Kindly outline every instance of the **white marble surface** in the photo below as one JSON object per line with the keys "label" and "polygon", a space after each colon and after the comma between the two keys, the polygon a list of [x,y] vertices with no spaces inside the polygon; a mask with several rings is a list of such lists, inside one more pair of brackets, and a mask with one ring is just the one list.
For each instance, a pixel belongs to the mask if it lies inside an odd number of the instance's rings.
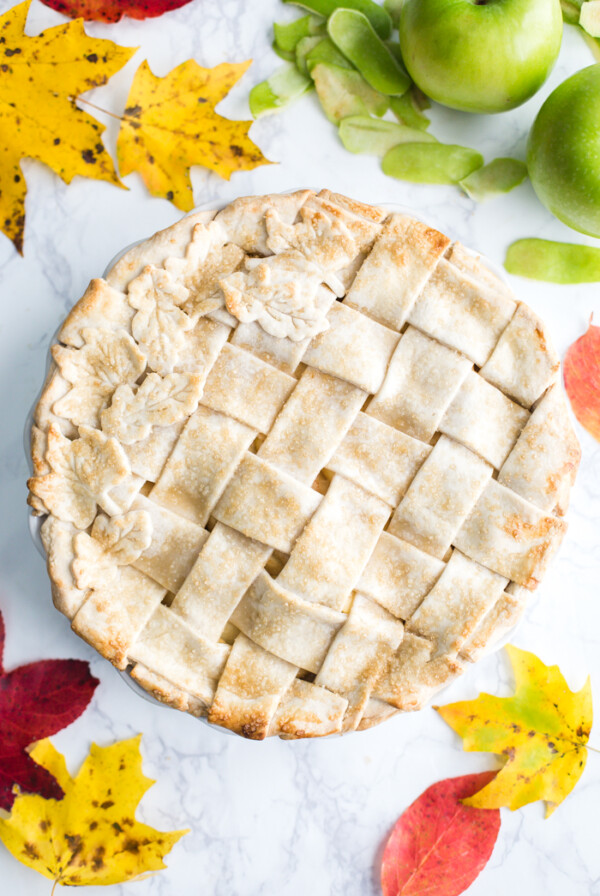
{"label": "white marble surface", "polygon": [[[70,305],[121,247],[177,220],[178,212],[168,202],[149,198],[136,174],[126,178],[128,193],[103,183],[77,179],[68,187],[38,162],[24,162],[28,186],[25,258],[19,258],[7,240],[0,236],[0,444],[0,601],[7,627],[6,667],[45,657],[83,657],[102,682],[86,715],[54,739],[74,771],[94,740],[102,745],[142,731],[146,773],[158,781],[142,802],[138,817],[160,828],[192,828],[167,859],[169,869],[150,879],[114,888],[115,896],[197,896],[255,896],[259,894],[367,896],[379,893],[378,866],[383,841],[400,812],[430,784],[444,777],[494,767],[493,756],[462,753],[460,742],[432,710],[396,718],[375,730],[320,742],[247,742],[220,733],[181,713],[151,705],[134,694],[111,667],[71,633],[67,621],[52,608],[46,572],[28,537],[25,503],[26,465],[21,444],[24,420],[41,383],[49,339]],[[524,235],[579,240],[540,206],[529,185],[480,207],[451,188],[410,186],[383,177],[374,158],[348,155],[311,97],[282,114],[254,125],[252,135],[268,157],[279,162],[225,182],[196,168],[193,176],[197,203],[227,201],[238,195],[325,185],[369,201],[403,203],[500,264],[509,241]],[[573,688],[581,686],[588,671],[600,693],[600,609],[598,579],[600,567],[600,447],[578,427],[583,447],[582,469],[573,494],[567,542],[512,641],[559,665]],[[269,46],[271,21],[294,17],[278,0],[198,0],[157,20],[88,27],[90,33],[141,48],[134,60],[93,98],[116,113],[123,108],[133,71],[145,56],[159,76],[191,56],[205,66],[254,57],[253,67],[221,109],[233,117],[247,117],[247,90],[279,63]],[[490,864],[469,892],[476,896],[503,896],[507,892],[537,896],[587,896],[600,893],[600,854],[597,839],[600,756],[593,754],[575,791],[547,822],[538,803],[514,814],[504,810],[500,836]],[[586,46],[569,30],[556,70],[540,94],[519,110],[496,117],[471,117],[436,108],[432,115],[437,136],[480,148],[487,156],[523,154],[527,129],[543,98],[567,75],[592,61]],[[561,353],[584,329],[598,302],[598,287],[556,287],[513,280],[517,293],[545,317]],[[480,690],[508,694],[511,674],[501,653],[482,661],[444,695],[443,702],[475,696]],[[12,896],[48,896],[50,882],[19,864],[0,846],[1,891]],[[64,20],[34,0],[29,22],[29,33]],[[110,120],[105,142],[114,152],[115,124]],[[13,5],[2,0],[0,13]]]}

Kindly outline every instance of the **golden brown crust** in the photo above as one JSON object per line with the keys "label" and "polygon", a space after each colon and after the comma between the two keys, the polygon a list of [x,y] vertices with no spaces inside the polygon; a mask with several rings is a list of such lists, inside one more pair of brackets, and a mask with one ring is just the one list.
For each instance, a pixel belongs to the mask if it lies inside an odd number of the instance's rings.
{"label": "golden brown crust", "polygon": [[170,257],[182,257],[192,237],[195,224],[208,224],[215,216],[215,211],[205,211],[186,216],[174,224],[156,233],[148,239],[144,240],[130,249],[111,267],[106,276],[107,283],[116,290],[121,291],[140,273],[145,265],[149,264],[160,266]]}
{"label": "golden brown crust", "polygon": [[253,739],[315,737],[371,727],[396,713],[419,708],[509,631],[523,612],[528,591],[537,585],[567,528],[561,519],[580,458],[558,377],[558,359],[544,324],[478,258],[428,225],[325,190],[238,199],[222,211],[193,214],[128,251],[102,279],[95,279],[65,319],[34,417],[29,504],[40,515],[54,602],[78,634],[160,701]]}
{"label": "golden brown crust", "polygon": [[94,327],[109,327],[117,331],[124,329],[127,330],[133,316],[133,309],[128,305],[125,294],[110,286],[105,279],[93,279],[90,283],[82,297],[71,310],[61,327],[57,338],[65,345],[81,348],[84,341],[82,333],[84,329]]}
{"label": "golden brown crust", "polygon": [[565,485],[568,493],[581,459],[581,450],[572,426],[564,394],[560,383],[554,383],[538,401],[510,454],[500,469],[498,481],[505,485],[544,511],[550,511],[556,507],[559,515],[564,515]]}
{"label": "golden brown crust", "polygon": [[173,685],[163,677],[157,674],[140,663],[135,663],[130,672],[132,679],[157,700],[175,709],[186,712],[190,711],[190,695],[181,689]]}
{"label": "golden brown crust", "polygon": [[415,634],[407,633],[394,656],[390,659],[374,690],[374,696],[404,711],[414,711],[423,707],[433,695],[448,684],[464,671],[464,666],[459,660],[444,656],[435,656],[435,649],[432,642]]}
{"label": "golden brown crust", "polygon": [[73,539],[77,531],[71,523],[64,523],[50,515],[45,520],[41,528],[41,536],[46,554],[48,570],[52,585],[52,594],[55,607],[69,619],[73,618],[86,596],[86,591],[78,588],[72,572],[72,563],[74,558]]}

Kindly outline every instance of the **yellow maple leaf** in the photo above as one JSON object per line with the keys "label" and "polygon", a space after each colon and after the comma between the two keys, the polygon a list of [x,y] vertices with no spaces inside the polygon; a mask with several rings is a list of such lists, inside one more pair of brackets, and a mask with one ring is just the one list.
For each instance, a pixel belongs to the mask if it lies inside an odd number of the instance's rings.
{"label": "yellow maple leaf", "polygon": [[36,36],[25,35],[24,29],[31,0],[27,0],[0,16],[0,187],[0,228],[13,242],[18,251],[22,254],[25,217],[26,186],[20,165],[21,158],[27,157],[43,161],[68,184],[76,174],[121,185],[112,161],[100,140],[104,127],[75,105],[75,98],[84,92],[103,84],[131,58],[136,49],[120,47],[108,40],[91,38],[85,33],[82,19],[50,28]]}
{"label": "yellow maple leaf", "polygon": [[53,774],[66,795],[59,801],[29,794],[17,795],[9,819],[0,819],[0,840],[19,861],[61,885],[108,885],[136,878],[142,873],[165,868],[162,859],[186,831],[162,832],[135,820],[135,811],[142,796],[154,782],[141,773],[140,735],[103,748],[94,744],[75,778],[70,777],[63,757],[48,740],[38,742],[31,753],[33,759]]}
{"label": "yellow maple leaf", "polygon": [[234,171],[250,170],[269,162],[247,135],[252,121],[235,121],[224,118],[215,112],[215,107],[233,87],[251,64],[251,60],[239,64],[223,63],[211,69],[201,67],[192,59],[178,66],[163,78],[155,77],[146,61],[141,64],[134,77],[121,125],[117,145],[118,166],[122,177],[137,170],[152,195],[170,200],[181,210],[190,211],[194,205],[189,169],[193,164],[207,167],[228,180]]}
{"label": "yellow maple leaf", "polygon": [[502,698],[483,693],[475,700],[459,702],[435,709],[462,739],[464,750],[497,753],[505,758],[505,763],[493,780],[478,793],[463,801],[468,805],[480,808],[508,807],[513,810],[536,800],[547,800],[547,817],[571,791],[581,776],[587,759],[586,745],[591,731],[593,711],[590,678],[577,693],[570,690],[558,666],[546,666],[533,654],[507,645],[515,677],[515,693],[513,697]]}

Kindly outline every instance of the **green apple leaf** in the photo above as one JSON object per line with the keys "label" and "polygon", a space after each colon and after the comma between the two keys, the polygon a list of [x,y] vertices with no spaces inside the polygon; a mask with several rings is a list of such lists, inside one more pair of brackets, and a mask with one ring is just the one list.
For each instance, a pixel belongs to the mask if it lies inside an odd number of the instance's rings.
{"label": "green apple leaf", "polygon": [[425,96],[413,85],[402,97],[390,97],[390,108],[401,124],[424,131],[429,127],[430,123],[429,119],[423,114],[422,108],[428,108],[428,106],[421,106],[420,98]]}
{"label": "green apple leaf", "polygon": [[404,126],[395,122],[364,116],[353,116],[344,119],[340,124],[339,129],[340,138],[345,148],[352,153],[363,153],[383,156],[393,147],[401,143],[416,142],[435,142],[435,138],[421,130]]}
{"label": "green apple leaf", "polygon": [[339,8],[357,10],[362,13],[368,18],[379,37],[385,40],[389,37],[392,31],[392,21],[388,12],[372,0],[283,0],[284,3],[291,3],[302,7],[323,17],[327,18]]}
{"label": "green apple leaf", "polygon": [[409,76],[394,55],[378,36],[366,16],[357,10],[339,8],[331,15],[326,26],[330,37],[338,48],[353,64],[372,88],[386,95],[403,95],[411,84]]}
{"label": "green apple leaf", "polygon": [[303,75],[292,65],[284,65],[278,69],[266,80],[256,85],[250,92],[249,99],[250,111],[254,118],[258,118],[264,115],[276,112],[288,105],[312,88],[312,81]]}
{"label": "green apple leaf", "polygon": [[527,168],[524,162],[510,158],[497,158],[488,164],[476,170],[464,179],[460,181],[460,185],[469,196],[476,201],[480,202],[492,197],[509,192],[521,184],[527,177]]}
{"label": "green apple leaf", "polygon": [[512,274],[530,279],[560,284],[574,284],[600,282],[600,248],[531,238],[518,240],[509,246],[504,264],[507,271]]}
{"label": "green apple leaf", "polygon": [[384,173],[395,178],[416,183],[439,184],[457,184],[483,165],[483,157],[476,151],[462,146],[428,142],[400,144],[389,150],[383,159],[382,168]]}
{"label": "green apple leaf", "polygon": [[312,75],[318,98],[326,115],[331,122],[337,125],[341,120],[350,116],[374,114],[378,116],[384,115],[389,106],[388,98],[372,89],[357,71],[343,69],[336,66],[321,63],[314,67]]}

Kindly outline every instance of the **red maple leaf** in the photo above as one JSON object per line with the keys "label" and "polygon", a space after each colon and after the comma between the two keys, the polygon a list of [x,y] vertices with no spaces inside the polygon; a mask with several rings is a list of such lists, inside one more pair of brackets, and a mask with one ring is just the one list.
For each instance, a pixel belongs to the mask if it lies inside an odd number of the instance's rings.
{"label": "red maple leaf", "polygon": [[143,19],[155,17],[183,6],[192,0],[41,0],[49,7],[72,18],[82,17],[88,21],[99,21],[113,23],[119,21],[124,14],[135,19]]}
{"label": "red maple leaf", "polygon": [[488,862],[493,850],[500,827],[500,812],[496,809],[481,809],[464,806],[461,800],[479,791],[495,776],[496,772],[485,772],[440,781],[428,788],[408,808],[398,820],[387,842],[382,859],[381,879],[384,896],[415,896],[426,893],[430,896],[458,896],[468,888]]}
{"label": "red maple leaf", "polygon": [[37,793],[46,798],[61,799],[63,792],[56,780],[48,771],[33,761],[26,751],[27,747],[37,741],[56,733],[80,716],[90,701],[98,682],[90,673],[89,663],[78,660],[45,660],[21,666],[8,673],[4,671],[2,660],[5,637],[4,621],[0,612],[0,807],[9,811],[14,801],[13,785],[18,785],[23,791]]}

